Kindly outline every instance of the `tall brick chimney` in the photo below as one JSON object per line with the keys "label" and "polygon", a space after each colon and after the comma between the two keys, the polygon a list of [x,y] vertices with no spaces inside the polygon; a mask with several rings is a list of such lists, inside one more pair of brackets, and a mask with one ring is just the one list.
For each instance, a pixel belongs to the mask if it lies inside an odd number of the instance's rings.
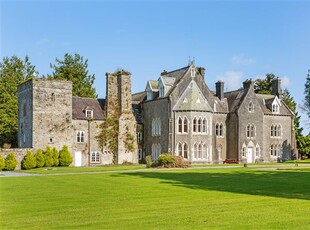
{"label": "tall brick chimney", "polygon": [[216,87],[216,95],[220,100],[224,99],[224,83],[225,82],[219,81],[215,83]]}
{"label": "tall brick chimney", "polygon": [[275,78],[274,80],[273,78],[272,85],[272,94],[278,96],[278,98],[282,98],[282,94],[281,83],[281,79],[277,78]]}

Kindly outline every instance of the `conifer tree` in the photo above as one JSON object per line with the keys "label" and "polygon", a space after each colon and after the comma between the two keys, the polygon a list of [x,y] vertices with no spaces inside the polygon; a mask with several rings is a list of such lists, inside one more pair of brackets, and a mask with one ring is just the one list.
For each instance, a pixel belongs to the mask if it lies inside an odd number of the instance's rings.
{"label": "conifer tree", "polygon": [[32,152],[28,150],[22,162],[22,168],[27,170],[30,169],[35,168],[36,166],[36,159],[32,153],[30,153]]}
{"label": "conifer tree", "polygon": [[47,146],[44,154],[45,162],[45,167],[52,167],[54,164],[53,154],[51,148],[48,146]]}
{"label": "conifer tree", "polygon": [[5,159],[5,167],[4,169],[8,171],[14,171],[18,163],[13,152],[10,152]]}
{"label": "conifer tree", "polygon": [[0,152],[0,171],[4,169],[5,165],[5,161],[2,156]]}
{"label": "conifer tree", "polygon": [[73,96],[86,97],[93,98],[97,97],[95,89],[93,85],[95,79],[95,75],[88,75],[88,61],[86,58],[85,62],[83,57],[76,53],[73,55],[66,53],[64,56],[64,60],[56,59],[56,64],[49,64],[53,71],[52,75],[47,75],[47,79],[64,80],[72,81],[73,87],[72,92]]}
{"label": "conifer tree", "polygon": [[69,166],[72,162],[73,160],[70,152],[69,151],[67,146],[65,144],[60,151],[59,154],[59,165],[62,166]]}
{"label": "conifer tree", "polygon": [[40,149],[38,149],[35,154],[36,162],[36,167],[38,168],[42,168],[45,164],[45,159],[43,153],[44,152]]}

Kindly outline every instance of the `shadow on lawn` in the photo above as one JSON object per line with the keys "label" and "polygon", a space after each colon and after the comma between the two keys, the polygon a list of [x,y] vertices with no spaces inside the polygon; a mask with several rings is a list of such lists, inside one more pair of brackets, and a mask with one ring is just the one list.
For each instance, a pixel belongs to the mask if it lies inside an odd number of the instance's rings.
{"label": "shadow on lawn", "polygon": [[286,198],[310,200],[310,172],[267,171],[237,170],[228,173],[209,171],[201,172],[185,171],[187,172],[169,171],[143,172],[129,173],[122,173],[122,175],[135,176],[143,178],[152,178],[161,179],[160,183],[170,184],[173,186],[180,186],[192,189],[210,190],[228,192],[252,195],[279,197]]}

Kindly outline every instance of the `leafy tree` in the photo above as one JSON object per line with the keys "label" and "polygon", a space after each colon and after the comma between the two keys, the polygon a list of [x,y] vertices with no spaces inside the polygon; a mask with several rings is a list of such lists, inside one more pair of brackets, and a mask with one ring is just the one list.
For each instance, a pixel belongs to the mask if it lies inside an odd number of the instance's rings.
{"label": "leafy tree", "polygon": [[36,167],[38,168],[42,168],[45,164],[45,159],[43,153],[44,152],[40,149],[38,149],[35,154],[34,157],[35,155],[36,161]]}
{"label": "leafy tree", "polygon": [[27,55],[24,60],[22,60],[16,56],[9,57],[4,57],[0,65],[0,147],[5,143],[10,143],[13,147],[17,147],[18,113],[17,88],[17,86],[25,81],[38,75],[38,73],[35,68],[30,62]]}
{"label": "leafy tree", "polygon": [[73,87],[72,92],[73,96],[88,97],[93,98],[97,97],[95,90],[92,85],[93,85],[95,79],[95,75],[88,75],[88,61],[87,59],[84,61],[83,57],[76,53],[73,55],[66,53],[64,56],[64,60],[56,59],[56,64],[49,64],[53,71],[52,75],[47,75],[47,79],[66,80],[72,81]]}
{"label": "leafy tree", "polygon": [[5,161],[0,153],[0,171],[4,169],[5,167]]}
{"label": "leafy tree", "polygon": [[306,112],[310,120],[310,70],[308,70],[308,73],[305,85],[305,89],[304,92],[305,96],[304,105],[304,109]]}
{"label": "leafy tree", "polygon": [[298,137],[299,149],[299,153],[301,154],[302,158],[310,158],[310,135],[306,135],[308,136],[300,136]]}
{"label": "leafy tree", "polygon": [[33,154],[32,154],[30,150],[28,150],[23,160],[22,161],[22,168],[27,170],[30,169],[35,168],[36,166],[36,159]]}
{"label": "leafy tree", "polygon": [[54,166],[58,166],[59,164],[59,153],[55,147],[53,147],[52,152],[54,164]]}
{"label": "leafy tree", "polygon": [[13,152],[10,152],[5,159],[5,167],[4,169],[8,171],[14,171],[14,170],[16,167],[18,163],[15,157]]}
{"label": "leafy tree", "polygon": [[69,166],[72,162],[73,160],[70,152],[69,151],[67,146],[65,144],[60,151],[59,154],[59,162],[60,166]]}
{"label": "leafy tree", "polygon": [[118,128],[119,130],[118,123],[118,118],[115,114],[110,116],[106,117],[104,121],[100,126],[101,130],[99,135],[97,136],[96,136],[99,146],[105,146],[109,148],[112,151],[113,155],[113,163],[115,164],[117,159],[118,145],[118,133],[119,135]]}
{"label": "leafy tree", "polygon": [[47,146],[45,152],[44,156],[45,160],[45,167],[50,167],[54,165],[54,162],[52,150],[49,146]]}

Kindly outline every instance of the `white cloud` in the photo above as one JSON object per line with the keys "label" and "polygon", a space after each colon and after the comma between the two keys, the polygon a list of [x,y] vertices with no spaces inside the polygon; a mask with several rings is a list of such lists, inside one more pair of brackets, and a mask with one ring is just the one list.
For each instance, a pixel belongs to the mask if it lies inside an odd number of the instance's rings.
{"label": "white cloud", "polygon": [[244,66],[251,65],[256,63],[256,60],[251,58],[248,58],[243,55],[236,55],[231,58],[231,64],[235,66]]}
{"label": "white cloud", "polygon": [[245,76],[242,72],[230,71],[228,71],[223,74],[224,75],[219,75],[216,79],[224,82],[224,90],[226,91],[230,91],[240,89],[238,88],[242,87],[242,82]]}
{"label": "white cloud", "polygon": [[282,89],[288,88],[288,87],[290,84],[290,79],[286,76],[285,76],[281,78],[281,82],[282,86],[281,84]]}

